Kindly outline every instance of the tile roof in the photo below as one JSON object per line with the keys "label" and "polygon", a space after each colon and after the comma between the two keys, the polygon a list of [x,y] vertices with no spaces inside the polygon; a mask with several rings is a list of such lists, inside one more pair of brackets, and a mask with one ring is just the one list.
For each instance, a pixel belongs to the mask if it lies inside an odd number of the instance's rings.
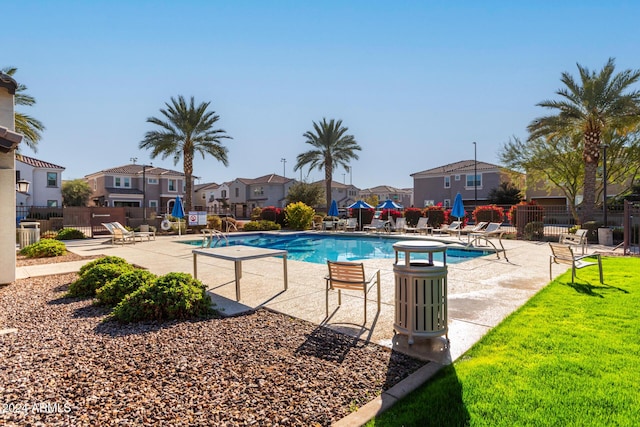
{"label": "tile roof", "polygon": [[[476,162],[473,160],[465,160],[453,163],[452,163],[434,168],[410,174],[410,176],[421,175],[439,175],[466,172],[473,172],[475,167]],[[500,166],[481,161],[477,161],[477,171],[501,169],[503,168]]]}
{"label": "tile roof", "polygon": [[280,176],[276,174],[270,174],[264,176],[252,179],[242,178],[238,178],[237,180],[247,185],[252,184],[284,184],[289,182],[293,180],[293,179]]}
{"label": "tile roof", "polygon": [[16,153],[16,160],[36,168],[56,169],[60,169],[64,170],[65,168],[61,166],[57,165],[27,156],[23,155],[19,153]]}
{"label": "tile roof", "polygon": [[[138,164],[129,164],[127,165],[119,166],[107,169],[97,172],[89,174],[84,177],[95,175],[110,174],[118,174],[133,175],[142,174],[144,165]],[[151,166],[146,166],[145,175],[175,175],[184,176],[183,172],[176,171],[150,165]]]}

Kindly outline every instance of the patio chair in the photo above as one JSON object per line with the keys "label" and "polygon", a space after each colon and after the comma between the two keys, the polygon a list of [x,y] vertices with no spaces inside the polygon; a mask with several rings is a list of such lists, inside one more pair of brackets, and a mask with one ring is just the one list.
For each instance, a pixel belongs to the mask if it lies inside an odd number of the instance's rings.
{"label": "patio chair", "polygon": [[[571,283],[574,283],[576,275],[576,270],[582,268],[598,264],[600,283],[604,285],[603,278],[603,273],[600,254],[574,255],[571,245],[567,245],[558,243],[550,243],[551,252],[549,264],[550,280],[552,277],[552,263],[561,264],[559,263],[571,265],[572,273],[572,278]],[[585,258],[593,258],[597,259],[597,262],[592,262],[584,261]]]}
{"label": "patio chair", "polygon": [[367,299],[368,285],[372,283],[375,278],[377,291],[377,310],[380,311],[381,300],[380,291],[380,270],[378,270],[368,279],[365,278],[364,263],[346,262],[339,262],[327,261],[329,273],[325,278],[326,284],[326,317],[329,317],[329,291],[338,289],[338,306],[341,306],[341,289],[362,291],[364,295],[364,322],[366,325],[367,319]]}
{"label": "patio chair", "polygon": [[432,230],[432,233],[438,232],[438,234],[450,233],[458,230],[461,224],[461,221],[454,221],[450,224],[445,224],[441,225],[441,227]]}
{"label": "patio chair", "polygon": [[345,231],[355,231],[358,225],[357,218],[348,218],[346,222],[346,224],[344,228]]}
{"label": "patio chair", "polygon": [[584,255],[586,251],[588,243],[587,235],[588,231],[587,229],[578,229],[575,234],[569,233],[562,233],[559,239],[559,243],[563,244],[567,244],[581,247],[582,255]]}
{"label": "patio chair", "polygon": [[153,240],[155,240],[155,232],[153,231],[136,232],[132,231],[129,230],[120,223],[116,221],[111,223],[115,228],[121,230],[124,234],[133,233],[132,236],[133,234],[134,239],[138,238],[141,242],[143,237],[146,237],[149,242],[153,237]]}
{"label": "patio chair", "polygon": [[111,236],[111,244],[120,243],[124,244],[128,242],[135,243],[135,237],[133,233],[125,229],[124,231],[116,226],[112,223],[101,223],[109,232]]}
{"label": "patio chair", "polygon": [[366,225],[362,228],[366,231],[374,231],[378,232],[383,231],[387,231],[387,233],[390,229],[389,227],[389,223],[390,222],[379,219],[373,219],[371,223],[372,224]]}
{"label": "patio chair", "polygon": [[431,234],[433,230],[433,227],[429,226],[428,222],[430,218],[426,217],[420,217],[416,225],[415,230],[419,233]]}
{"label": "patio chair", "polygon": [[392,224],[392,229],[393,231],[397,231],[402,233],[406,231],[407,227],[406,218],[399,218],[393,223]]}
{"label": "patio chair", "polygon": [[[503,245],[502,241],[502,237],[506,231],[501,228],[502,223],[489,223],[484,229],[478,232],[471,232],[469,235],[469,241],[467,247],[472,246],[478,243],[481,239],[487,244],[491,246],[495,249],[498,260],[500,257],[499,253],[503,252],[506,261],[508,261],[506,254],[506,250]],[[493,237],[498,237],[498,242],[500,246],[499,250],[494,243],[489,239]]]}
{"label": "patio chair", "polygon": [[460,234],[466,234],[468,237],[468,241],[470,241],[470,239],[471,233],[475,233],[482,232],[488,224],[488,222],[480,222],[474,225],[468,225],[460,229]]}

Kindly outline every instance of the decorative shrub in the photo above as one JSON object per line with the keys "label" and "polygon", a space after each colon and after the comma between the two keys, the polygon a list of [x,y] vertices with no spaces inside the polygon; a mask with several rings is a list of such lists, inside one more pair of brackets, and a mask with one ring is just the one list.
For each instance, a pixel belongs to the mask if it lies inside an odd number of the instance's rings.
{"label": "decorative shrub", "polygon": [[504,220],[504,209],[495,205],[485,205],[483,206],[478,206],[473,212],[473,218],[476,223],[481,222],[487,222],[502,223]]}
{"label": "decorative shrub", "polygon": [[388,220],[389,215],[395,220],[402,217],[402,212],[399,211],[394,209],[384,209],[381,215],[381,219],[386,220]]}
{"label": "decorative shrub", "polygon": [[67,253],[66,247],[64,243],[53,239],[41,239],[41,240],[25,247],[21,249],[19,253],[26,256],[28,258],[39,258],[60,256]]}
{"label": "decorative shrub", "polygon": [[152,283],[143,285],[132,293],[127,295],[113,310],[112,316],[120,322],[125,323],[148,320],[161,320],[184,319],[205,316],[212,313],[211,300],[206,293],[204,285],[187,273],[170,273],[164,276],[159,277]]}
{"label": "decorative shrub", "polygon": [[83,232],[77,229],[70,228],[66,228],[59,231],[56,237],[57,240],[68,240],[85,239],[86,237]]}
{"label": "decorative shrub", "polygon": [[244,231],[261,231],[280,230],[281,226],[272,221],[264,220],[259,221],[250,221],[244,224]]}
{"label": "decorative shrub", "polygon": [[534,201],[524,202],[525,201],[511,207],[508,214],[508,218],[514,227],[518,227],[519,215],[517,214],[518,210],[521,210],[521,216],[525,223],[519,225],[522,227],[531,222],[544,222],[544,208],[540,206]]}
{"label": "decorative shrub", "polygon": [[137,269],[123,274],[122,274],[96,290],[96,297],[99,303],[104,305],[115,306],[129,294],[135,291],[144,285],[152,284],[158,277],[146,270]]}
{"label": "decorative shrub", "polygon": [[96,290],[104,286],[112,280],[126,273],[133,271],[133,266],[129,264],[111,264],[110,263],[97,265],[85,271],[83,275],[78,279],[70,284],[67,296],[74,297],[92,297],[96,295]]}
{"label": "decorative shrub", "polygon": [[262,208],[261,219],[264,220],[272,221],[280,225],[281,227],[285,225],[285,214],[282,209],[271,206]]}
{"label": "decorative shrub", "polygon": [[536,240],[538,241],[544,238],[544,222],[533,221],[535,222],[528,222],[524,228],[524,238],[527,240]]}
{"label": "decorative shrub", "polygon": [[371,208],[364,209],[350,209],[350,217],[357,218],[359,223],[360,227],[362,227],[362,225],[371,224],[375,213],[375,209]]}
{"label": "decorative shrub", "polygon": [[290,203],[285,209],[286,220],[289,227],[296,230],[304,230],[310,228],[316,211],[302,202]]}
{"label": "decorative shrub", "polygon": [[435,228],[439,228],[442,224],[449,223],[448,212],[445,211],[441,204],[433,206],[429,206],[423,210],[423,215],[429,219],[428,224]]}
{"label": "decorative shrub", "polygon": [[219,230],[223,229],[221,228],[222,224],[222,220],[219,216],[215,215],[210,215],[208,216],[207,217],[207,227],[210,229]]}
{"label": "decorative shrub", "polygon": [[250,217],[250,219],[256,221],[262,219],[262,215],[261,217],[262,212],[262,208],[258,207],[254,207],[256,208],[253,208]]}
{"label": "decorative shrub", "polygon": [[415,208],[407,208],[406,210],[405,208],[404,216],[408,225],[412,227],[416,226],[419,220],[419,218],[423,216],[422,211],[421,209]]}
{"label": "decorative shrub", "polygon": [[53,230],[46,230],[48,231],[41,232],[41,238],[44,239],[56,239],[58,232]]}
{"label": "decorative shrub", "polygon": [[105,264],[117,264],[121,265],[128,264],[126,260],[120,257],[114,256],[106,256],[99,258],[89,262],[81,267],[80,267],[79,271],[79,275],[82,276],[84,275],[86,271],[98,265]]}
{"label": "decorative shrub", "polygon": [[588,230],[587,234],[587,238],[588,242],[593,243],[597,242],[598,240],[598,235],[597,230],[603,225],[599,222],[593,221],[589,221],[582,224],[582,228]]}

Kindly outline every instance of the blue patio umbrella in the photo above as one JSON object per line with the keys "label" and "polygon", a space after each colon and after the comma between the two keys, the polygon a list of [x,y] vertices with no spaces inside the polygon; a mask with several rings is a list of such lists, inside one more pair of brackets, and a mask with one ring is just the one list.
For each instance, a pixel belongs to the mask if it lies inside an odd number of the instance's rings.
{"label": "blue patio umbrella", "polygon": [[[459,221],[466,215],[461,194],[458,192],[454,200],[453,209],[452,207],[451,215],[458,218]],[[460,236],[460,231],[459,231],[458,232],[458,236]],[[462,227],[458,227],[458,231],[459,230]]]}
{"label": "blue patio umbrella", "polygon": [[329,216],[338,217],[339,215],[338,207],[336,201],[334,200],[332,200],[330,208],[328,214]]}
{"label": "blue patio umbrella", "polygon": [[176,196],[176,198],[171,214],[173,217],[178,218],[178,225],[179,235],[181,235],[181,222],[180,220],[185,217],[184,210],[181,200],[179,196]]}
{"label": "blue patio umbrella", "polygon": [[371,209],[374,207],[361,200],[359,200],[352,204],[352,205],[348,206],[349,209],[358,209],[359,216],[358,223],[359,229],[362,230],[362,226],[361,213],[362,209]]}
{"label": "blue patio umbrella", "polygon": [[402,206],[390,199],[388,199],[378,205],[376,209],[383,209],[381,210],[388,209],[402,209]]}

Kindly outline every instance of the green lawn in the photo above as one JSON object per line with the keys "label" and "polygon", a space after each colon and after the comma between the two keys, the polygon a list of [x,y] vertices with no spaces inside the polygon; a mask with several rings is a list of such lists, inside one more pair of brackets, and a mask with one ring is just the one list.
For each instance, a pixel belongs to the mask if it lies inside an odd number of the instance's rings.
{"label": "green lawn", "polygon": [[433,379],[367,425],[372,426],[585,426],[639,426],[640,420],[640,258],[603,258],[605,285],[599,283],[597,266],[579,269],[575,284],[571,284],[571,271],[567,272],[549,284],[527,303],[488,334],[452,365],[445,368]]}

